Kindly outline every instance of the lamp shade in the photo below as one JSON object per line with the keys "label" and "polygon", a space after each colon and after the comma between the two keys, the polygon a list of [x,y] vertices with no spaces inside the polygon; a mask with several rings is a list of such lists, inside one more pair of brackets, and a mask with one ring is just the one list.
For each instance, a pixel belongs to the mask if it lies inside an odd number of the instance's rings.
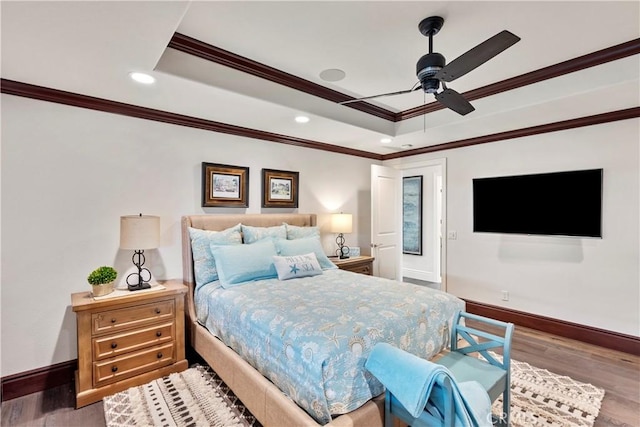
{"label": "lamp shade", "polygon": [[333,233],[352,233],[352,214],[345,214],[341,213],[339,214],[332,214],[331,218],[331,222],[330,231]]}
{"label": "lamp shade", "polygon": [[121,216],[120,221],[120,249],[126,249],[140,250],[158,248],[160,241],[160,216],[138,215]]}

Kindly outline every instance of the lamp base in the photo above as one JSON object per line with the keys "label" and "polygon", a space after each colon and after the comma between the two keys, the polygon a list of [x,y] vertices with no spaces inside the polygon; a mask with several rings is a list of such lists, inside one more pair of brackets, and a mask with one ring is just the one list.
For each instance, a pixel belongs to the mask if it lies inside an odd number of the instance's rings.
{"label": "lamp base", "polygon": [[349,257],[349,247],[345,245],[344,246],[345,241],[344,236],[341,232],[336,239],[336,242],[338,246],[338,250],[336,251],[336,255],[338,255],[340,260],[341,259],[348,259]]}
{"label": "lamp base", "polygon": [[143,282],[138,284],[130,285],[128,283],[128,290],[131,291],[136,291],[140,290],[147,289],[151,288],[151,285],[147,282]]}
{"label": "lamp base", "polygon": [[[132,259],[133,264],[135,265],[138,271],[130,274],[127,276],[126,281],[129,291],[135,291],[152,288],[148,281],[151,280],[151,272],[146,268],[141,267],[145,264],[144,250],[135,250]],[[134,283],[130,283],[130,279],[134,280],[132,279],[137,277],[137,281]],[[144,279],[143,276],[148,276]]]}

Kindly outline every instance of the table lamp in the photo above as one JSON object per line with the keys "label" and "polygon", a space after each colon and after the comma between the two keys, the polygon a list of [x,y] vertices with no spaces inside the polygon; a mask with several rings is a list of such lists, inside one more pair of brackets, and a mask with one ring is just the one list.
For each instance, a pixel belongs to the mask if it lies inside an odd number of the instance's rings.
{"label": "table lamp", "polygon": [[345,243],[344,233],[352,233],[352,214],[347,214],[341,213],[339,214],[332,214],[331,218],[331,222],[330,231],[333,233],[339,233],[336,239],[336,242],[338,246],[338,250],[336,252],[340,259],[344,259],[349,258],[349,247],[343,244]]}
{"label": "table lamp", "polygon": [[160,240],[160,219],[158,216],[140,215],[121,216],[120,221],[120,249],[133,249],[134,253],[132,257],[132,262],[137,268],[137,272],[132,273],[127,276],[126,281],[129,291],[135,291],[150,288],[151,273],[148,268],[143,268],[145,261],[144,250],[158,248]]}

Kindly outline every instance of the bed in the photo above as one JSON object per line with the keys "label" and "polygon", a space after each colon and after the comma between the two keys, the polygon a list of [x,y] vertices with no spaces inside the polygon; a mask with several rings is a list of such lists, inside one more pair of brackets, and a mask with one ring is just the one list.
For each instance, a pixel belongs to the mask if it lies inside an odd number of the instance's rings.
{"label": "bed", "polygon": [[[311,227],[316,225],[316,216],[312,214],[233,214],[229,215],[196,215],[182,217],[183,261],[183,281],[189,288],[187,299],[187,335],[192,347],[220,376],[264,426],[383,426],[383,392],[368,373],[359,371],[373,342],[395,338],[398,346],[420,348],[421,357],[430,357],[446,345],[448,334],[447,324],[456,310],[464,308],[463,301],[443,293],[433,292],[437,309],[427,309],[418,297],[397,297],[387,290],[396,283],[335,269],[325,269],[322,275],[287,281],[272,278],[224,289],[216,281],[204,286],[196,285],[190,229],[218,231],[227,230],[240,223],[252,227],[275,227],[285,223],[295,227]],[[381,295],[387,304],[392,301],[390,310],[373,309],[378,316],[367,321],[373,322],[386,317],[399,324],[404,312],[420,310],[409,306],[408,301],[421,308],[423,320],[416,320],[418,326],[394,337],[379,335],[377,325],[362,322],[351,314],[371,309],[365,302],[376,299],[373,295]],[[330,352],[317,349],[323,336],[328,343],[346,342],[349,350],[343,354],[336,350],[332,360],[323,360],[318,369],[309,368],[305,355]],[[304,299],[320,292],[333,282],[337,284],[325,301],[310,302],[294,295],[292,289],[303,288]],[[285,364],[302,374],[304,386],[297,386],[288,379]],[[253,340],[274,341],[272,349],[256,350]],[[337,388],[349,394],[348,405],[333,399]],[[303,338],[299,338],[303,327],[316,316],[323,323],[307,328]],[[358,309],[348,310],[340,305],[347,299],[354,299]],[[237,329],[257,331],[258,337],[241,337]],[[296,315],[296,308],[306,316],[287,322],[287,317]],[[248,318],[258,319],[258,325],[248,326],[244,321]],[[359,280],[371,280],[358,291]],[[356,391],[351,390],[352,384],[365,383]],[[266,311],[271,305],[280,312],[273,314]],[[429,336],[428,345],[415,338]],[[272,365],[278,359],[286,361],[281,367]],[[291,307],[290,313],[283,314],[283,304]],[[234,332],[231,318],[240,320]],[[418,287],[414,292],[420,295],[426,291]],[[243,308],[237,313],[232,312],[236,305]],[[265,326],[259,336],[260,323]],[[293,338],[284,335],[293,331]],[[345,372],[335,372],[338,366]],[[326,319],[340,319],[330,323]],[[319,336],[311,336],[316,329]]]}

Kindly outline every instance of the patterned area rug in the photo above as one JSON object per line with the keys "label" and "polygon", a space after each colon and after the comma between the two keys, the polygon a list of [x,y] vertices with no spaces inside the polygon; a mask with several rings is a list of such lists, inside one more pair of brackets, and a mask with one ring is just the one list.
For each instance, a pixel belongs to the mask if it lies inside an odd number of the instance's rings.
{"label": "patterned area rug", "polygon": [[103,399],[105,418],[107,427],[141,426],[168,427],[193,427],[200,426],[223,427],[262,427],[260,424],[226,385],[208,366],[196,365],[186,370],[116,394]]}
{"label": "patterned area rug", "polygon": [[[539,368],[511,359],[511,409],[510,414],[512,427],[534,427],[538,426],[553,427],[592,427],[599,412],[605,391],[590,384],[579,382],[567,376],[561,376]],[[499,415],[502,411],[502,399],[500,398],[493,404],[493,413]]]}
{"label": "patterned area rug", "polygon": [[[187,370],[105,398],[104,407],[107,427],[142,426],[192,427],[199,426],[232,427],[262,427],[259,423],[227,386],[208,366],[195,365]],[[512,359],[511,427],[592,427],[599,412],[604,393],[602,389]],[[499,400],[494,403],[493,410],[495,414],[501,413],[503,403]]]}

